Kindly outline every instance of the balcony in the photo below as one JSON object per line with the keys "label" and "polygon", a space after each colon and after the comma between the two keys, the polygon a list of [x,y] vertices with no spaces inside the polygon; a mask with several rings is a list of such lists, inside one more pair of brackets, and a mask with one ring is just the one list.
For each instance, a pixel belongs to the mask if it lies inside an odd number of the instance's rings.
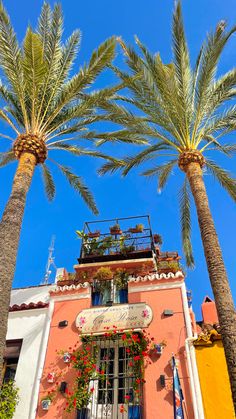
{"label": "balcony", "polygon": [[150,222],[149,216],[135,216],[137,217],[119,218],[99,221],[85,222],[83,231],[77,231],[78,236],[82,239],[80,258],[78,260],[80,264],[99,262],[133,259],[151,258],[156,253]]}

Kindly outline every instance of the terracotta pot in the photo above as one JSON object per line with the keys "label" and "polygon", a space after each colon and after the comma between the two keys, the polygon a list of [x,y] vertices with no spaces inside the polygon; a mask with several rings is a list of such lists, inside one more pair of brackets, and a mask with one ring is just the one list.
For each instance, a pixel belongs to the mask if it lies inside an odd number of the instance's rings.
{"label": "terracotta pot", "polygon": [[121,235],[122,234],[122,230],[118,230],[110,228],[110,233],[113,235]]}
{"label": "terracotta pot", "polygon": [[96,231],[94,232],[89,232],[88,235],[89,238],[96,238],[100,237],[100,231]]}

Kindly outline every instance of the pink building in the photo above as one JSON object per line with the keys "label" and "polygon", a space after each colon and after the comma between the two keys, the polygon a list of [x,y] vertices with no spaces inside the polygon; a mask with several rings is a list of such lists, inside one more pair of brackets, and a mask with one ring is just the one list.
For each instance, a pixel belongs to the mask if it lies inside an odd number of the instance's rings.
{"label": "pink building", "polygon": [[[174,417],[172,382],[173,376],[171,361],[173,354],[178,365],[178,372],[184,398],[182,407],[186,418],[203,418],[201,399],[194,349],[192,345],[194,317],[188,303],[183,273],[179,263],[180,258],[176,252],[160,252],[158,245],[161,237],[152,234],[148,217],[115,220],[116,225],[110,226],[114,220],[95,224],[86,223],[83,236],[81,254],[73,274],[69,274],[63,269],[58,271],[57,286],[50,291],[49,311],[52,316],[43,372],[38,399],[37,418],[76,418],[100,419],[104,418],[167,419]],[[87,347],[86,364],[94,358],[94,374],[82,365],[78,370],[72,368],[77,348],[92,340],[92,347]],[[75,392],[77,387],[79,396],[75,400],[70,413],[66,413],[71,393]],[[149,341],[147,349],[136,353],[142,340]],[[82,387],[90,394],[87,399],[82,391]],[[81,402],[84,396],[86,400],[86,405]],[[85,372],[85,376],[81,378],[81,372]]]}

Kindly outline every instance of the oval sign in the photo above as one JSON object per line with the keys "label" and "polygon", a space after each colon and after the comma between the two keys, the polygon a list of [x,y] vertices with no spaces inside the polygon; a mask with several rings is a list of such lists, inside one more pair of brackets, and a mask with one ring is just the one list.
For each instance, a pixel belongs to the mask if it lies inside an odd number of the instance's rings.
{"label": "oval sign", "polygon": [[112,329],[114,325],[119,329],[127,330],[131,329],[144,328],[148,327],[151,321],[153,316],[151,307],[144,303],[139,303],[135,304],[121,304],[114,306],[104,307],[96,307],[89,309],[85,309],[81,311],[78,315],[76,319],[76,326],[82,334],[101,333],[105,332],[108,328]]}

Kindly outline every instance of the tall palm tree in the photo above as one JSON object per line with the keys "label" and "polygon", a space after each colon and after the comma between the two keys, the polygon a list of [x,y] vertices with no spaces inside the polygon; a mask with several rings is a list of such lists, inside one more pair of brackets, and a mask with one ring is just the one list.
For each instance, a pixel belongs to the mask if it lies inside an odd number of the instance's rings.
{"label": "tall palm tree", "polygon": [[[203,177],[206,172],[213,175],[236,202],[236,180],[225,170],[207,156],[207,152],[221,152],[228,156],[236,150],[236,145],[221,144],[221,138],[236,128],[236,106],[228,103],[236,95],[236,68],[217,78],[216,77],[217,68],[222,51],[236,28],[226,31],[225,21],[220,22],[213,33],[209,34],[201,49],[194,68],[191,67],[188,47],[185,36],[180,2],[178,2],[173,15],[173,63],[164,65],[159,54],[152,55],[144,45],[136,38],[136,42],[141,52],[140,54],[120,40],[129,70],[125,72],[113,67],[116,73],[128,89],[127,95],[116,97],[117,101],[112,100],[105,106],[109,119],[125,128],[105,136],[97,135],[98,143],[120,140],[138,135],[149,141],[149,145],[142,151],[137,154],[105,163],[100,170],[100,174],[121,170],[124,176],[133,168],[145,162],[158,158],[156,164],[144,172],[144,176],[157,176],[160,190],[164,187],[176,164],[184,175],[184,182],[180,192],[180,206],[183,247],[189,267],[194,264],[190,236],[191,231],[190,214],[190,192],[194,198],[207,266],[217,308],[230,379],[234,404],[236,409],[236,313],[218,239],[209,205]],[[122,101],[127,105],[123,106]]]}
{"label": "tall palm tree", "polygon": [[[103,157],[101,153],[73,145],[69,141],[83,137],[88,125],[102,118],[97,111],[99,104],[112,94],[113,90],[109,88],[84,94],[84,90],[89,87],[104,68],[110,63],[114,56],[115,44],[115,39],[111,38],[102,43],[92,54],[90,61],[82,67],[71,77],[70,72],[78,52],[80,34],[78,30],[74,31],[66,42],[62,44],[63,18],[61,9],[58,4],[52,9],[45,3],[42,9],[35,32],[29,26],[21,48],[19,45],[8,15],[1,2],[0,4],[0,66],[3,78],[0,82],[0,91],[1,101],[5,104],[0,110],[0,118],[13,130],[15,139],[0,133],[1,137],[7,138],[11,141],[10,150],[0,153],[0,163],[1,167],[14,160],[18,161],[11,194],[2,217],[0,225],[0,325],[0,378],[3,359],[11,286],[14,272],[20,233],[27,195],[36,166],[41,168],[48,198],[53,199],[55,192],[55,187],[50,169],[47,165],[49,151],[60,150],[73,153],[78,156],[88,155],[98,157]],[[82,178],[74,174],[69,168],[54,160],[51,160],[81,196],[92,211],[97,214],[98,210],[92,195],[85,184]]]}

